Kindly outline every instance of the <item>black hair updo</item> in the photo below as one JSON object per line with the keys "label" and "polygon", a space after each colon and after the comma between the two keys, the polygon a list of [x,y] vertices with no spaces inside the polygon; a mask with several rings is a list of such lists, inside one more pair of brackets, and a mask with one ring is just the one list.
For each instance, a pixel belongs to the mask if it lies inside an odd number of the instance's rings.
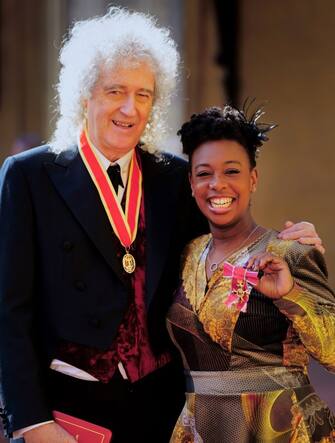
{"label": "black hair updo", "polygon": [[209,141],[228,140],[235,141],[244,147],[248,155],[250,162],[252,168],[256,166],[256,160],[259,148],[262,146],[263,142],[268,140],[267,133],[278,125],[273,124],[257,123],[258,119],[264,114],[263,108],[258,108],[249,118],[247,115],[250,104],[247,109],[239,110],[229,105],[225,105],[223,109],[216,107],[209,108],[198,114],[193,114],[190,120],[184,123],[177,134],[181,137],[181,141],[183,146],[183,153],[187,154],[190,160],[194,151],[202,144]]}

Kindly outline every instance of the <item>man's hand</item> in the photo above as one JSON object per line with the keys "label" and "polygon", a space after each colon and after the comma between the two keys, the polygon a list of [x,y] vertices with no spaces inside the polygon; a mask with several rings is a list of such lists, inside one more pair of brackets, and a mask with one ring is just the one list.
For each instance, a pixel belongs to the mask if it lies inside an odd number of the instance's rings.
{"label": "man's hand", "polygon": [[25,443],[77,443],[77,440],[73,437],[60,426],[56,423],[49,423],[38,427],[24,433],[24,437]]}
{"label": "man's hand", "polygon": [[318,235],[313,224],[308,222],[294,223],[288,220],[285,224],[285,228],[278,234],[278,238],[285,240],[296,240],[302,244],[306,244],[315,246],[323,255],[325,252],[325,248],[323,247],[321,238]]}

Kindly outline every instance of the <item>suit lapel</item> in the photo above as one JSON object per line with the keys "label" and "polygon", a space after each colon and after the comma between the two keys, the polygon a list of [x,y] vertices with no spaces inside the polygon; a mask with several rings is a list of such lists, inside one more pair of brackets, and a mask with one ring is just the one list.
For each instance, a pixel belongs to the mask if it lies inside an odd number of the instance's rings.
{"label": "suit lapel", "polygon": [[123,282],[127,283],[121,264],[121,260],[117,256],[116,251],[116,247],[119,241],[116,237],[110,224],[101,201],[98,193],[80,156],[77,147],[75,150],[62,153],[57,157],[54,163],[46,163],[45,166],[50,177],[55,187],[77,220],[84,229],[97,248],[114,271]]}
{"label": "suit lapel", "polygon": [[178,186],[174,182],[171,175],[173,169],[164,161],[157,161],[154,156],[140,150],[143,175],[143,183],[145,203],[146,231],[146,291],[146,297],[148,305],[152,299],[157,287],[168,256],[172,230],[174,227],[174,223],[176,211],[177,193]]}
{"label": "suit lapel", "polygon": [[[126,284],[130,284],[122,268],[121,261],[116,252],[119,241],[114,234],[97,191],[84,165],[77,148],[61,153],[54,162],[45,164],[46,170],[55,187],[79,223],[116,274]],[[157,161],[154,156],[140,150],[143,178],[143,184],[145,204],[146,230],[146,295],[147,303],[150,303],[158,284],[167,258],[176,211],[177,191],[179,187],[174,181],[172,177],[173,168],[164,161]]]}

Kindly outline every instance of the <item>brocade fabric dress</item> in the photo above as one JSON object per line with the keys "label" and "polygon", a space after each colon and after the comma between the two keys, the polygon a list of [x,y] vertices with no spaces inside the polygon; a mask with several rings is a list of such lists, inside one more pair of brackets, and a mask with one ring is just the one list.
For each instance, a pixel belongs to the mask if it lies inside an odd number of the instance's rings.
{"label": "brocade fabric dress", "polygon": [[280,443],[335,442],[335,417],[310,384],[307,373],[308,353],[330,370],[335,372],[335,297],[327,282],[327,272],[323,257],[315,248],[292,241],[277,240],[277,232],[269,229],[251,245],[235,253],[227,261],[234,265],[243,266],[252,255],[265,250],[282,257],[287,261],[296,284],[290,292],[279,300],[274,301],[253,289],[250,294],[246,312],[240,312],[236,305],[229,307],[224,303],[230,293],[231,279],[223,276],[220,266],[207,283],[205,266],[211,235],[201,236],[190,243],[186,248],[182,262],[181,283],[167,317],[168,330],[183,359],[187,382],[186,403],[176,425],[171,439],[172,443],[237,443],[269,442]]}

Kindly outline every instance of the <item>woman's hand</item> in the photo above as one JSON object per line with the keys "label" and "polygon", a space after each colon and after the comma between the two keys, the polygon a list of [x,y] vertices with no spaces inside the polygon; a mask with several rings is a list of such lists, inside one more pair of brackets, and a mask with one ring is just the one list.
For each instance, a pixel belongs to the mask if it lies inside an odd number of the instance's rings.
{"label": "woman's hand", "polygon": [[60,426],[56,423],[49,423],[40,426],[24,433],[24,437],[25,443],[77,443],[77,440],[73,437]]}
{"label": "woman's hand", "polygon": [[295,240],[303,244],[313,245],[317,249],[323,254],[325,253],[325,249],[322,244],[322,240],[317,233],[313,224],[308,222],[304,222],[294,223],[288,220],[285,224],[285,228],[278,234],[278,238],[285,240]]}
{"label": "woman's hand", "polygon": [[254,288],[268,297],[274,299],[278,299],[290,292],[294,284],[294,281],[287,264],[283,259],[272,254],[265,252],[256,255],[249,259],[247,265],[247,269],[254,271],[262,271],[263,274]]}

